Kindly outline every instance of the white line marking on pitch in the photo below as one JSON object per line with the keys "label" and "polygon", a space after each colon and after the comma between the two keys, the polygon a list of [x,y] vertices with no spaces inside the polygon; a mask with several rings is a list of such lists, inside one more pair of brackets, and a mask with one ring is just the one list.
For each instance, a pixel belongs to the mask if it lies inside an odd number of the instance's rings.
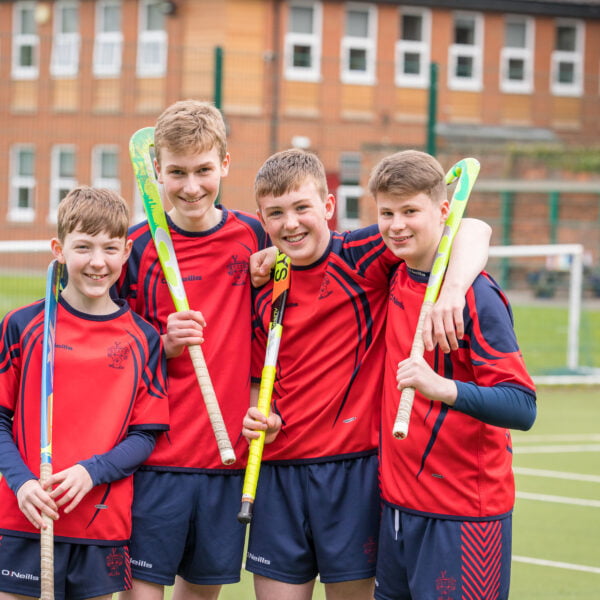
{"label": "white line marking on pitch", "polygon": [[600,568],[583,565],[554,561],[533,558],[520,556],[513,556],[512,560],[516,562],[520,562],[542,566],[546,566],[586,572],[600,574]]}
{"label": "white line marking on pitch", "polygon": [[600,441],[600,434],[591,433],[585,434],[561,434],[531,435],[524,433],[526,434],[517,434],[512,436],[513,441],[520,443],[554,442],[596,442]]}
{"label": "white line marking on pitch", "polygon": [[554,454],[586,452],[600,452],[600,444],[573,444],[569,445],[541,445],[528,447],[520,446],[514,448],[514,455],[531,454]]}
{"label": "white line marking on pitch", "polygon": [[600,500],[592,500],[577,498],[540,494],[517,491],[515,497],[526,500],[535,500],[539,501],[583,506],[600,508]]}
{"label": "white line marking on pitch", "polygon": [[542,477],[560,479],[600,483],[600,475],[582,474],[549,470],[520,467],[513,467],[513,471],[517,474]]}

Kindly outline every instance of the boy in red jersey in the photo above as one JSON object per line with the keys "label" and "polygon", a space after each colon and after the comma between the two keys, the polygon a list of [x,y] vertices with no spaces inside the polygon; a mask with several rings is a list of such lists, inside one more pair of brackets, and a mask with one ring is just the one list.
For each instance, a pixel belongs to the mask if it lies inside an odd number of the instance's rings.
{"label": "boy in red jersey", "polygon": [[[437,600],[442,597],[502,600],[508,598],[511,554],[511,513],[514,502],[514,482],[511,468],[512,450],[509,428],[528,430],[536,417],[536,398],[533,383],[527,372],[513,330],[512,316],[508,301],[493,279],[483,271],[467,292],[464,316],[465,334],[457,349],[446,355],[438,349],[426,352],[423,358],[408,358],[427,282],[449,209],[444,172],[436,159],[419,151],[404,151],[383,159],[374,169],[368,187],[377,202],[379,227],[384,241],[396,257],[404,261],[393,276],[388,306],[385,373],[382,412],[380,476],[384,506],[380,531],[375,598],[379,600]],[[404,387],[417,388],[408,437],[402,441],[395,439],[392,432],[401,392]]]}
{"label": "boy in red jersey", "polygon": [[72,190],[61,202],[58,209],[58,237],[51,240],[53,256],[66,265],[68,281],[59,298],[56,326],[52,455],[54,475],[43,489],[38,480],[40,460],[40,391],[44,313],[43,300],[7,313],[1,324],[0,361],[0,483],[0,598],[40,596],[40,562],[39,529],[43,526],[42,513],[56,520],[54,527],[55,597],[78,599],[94,597],[109,600],[113,593],[131,587],[128,541],[131,533],[132,472],[151,454],[157,433],[168,429],[168,407],[165,384],[166,366],[160,338],[154,328],[130,310],[124,301],[112,301],[109,292],[129,254],[132,243],[127,240],[128,216],[126,203],[114,191],[82,187]]}
{"label": "boy in red jersey", "polygon": [[[154,325],[163,337],[167,359],[171,428],[169,434],[159,441],[153,454],[136,474],[131,550],[134,585],[122,598],[150,600],[163,598],[164,586],[175,585],[175,595],[180,599],[191,598],[208,600],[217,598],[222,584],[239,582],[246,529],[236,520],[248,447],[241,433],[241,423],[250,403],[251,291],[248,264],[251,255],[266,246],[267,238],[256,217],[215,204],[222,179],[228,174],[230,159],[226,143],[226,129],[221,113],[209,103],[187,100],[170,105],[159,117],[155,129],[155,164],[166,202],[172,206],[166,216],[191,310],[175,312],[146,220],[130,230],[134,248],[119,283],[119,294],[127,299],[133,309]],[[186,345],[200,342],[237,460],[233,465],[223,466]]]}
{"label": "boy in red jersey", "polygon": [[[253,514],[246,568],[253,572],[257,600],[308,600],[312,595],[315,578],[319,573],[329,600],[364,600],[372,598],[379,522],[379,493],[377,481],[377,455],[381,389],[384,358],[384,327],[390,275],[399,261],[385,246],[376,226],[342,234],[329,231],[328,224],[336,204],[327,187],[323,164],[313,153],[290,149],[273,155],[264,163],[256,177],[255,188],[259,216],[273,243],[291,258],[292,272],[270,417],[268,421],[253,407],[244,420],[244,435],[253,439],[261,428],[268,433]],[[478,263],[486,257],[488,228],[481,232],[478,224],[469,223],[477,242],[468,250],[457,245],[453,263],[460,263],[451,282],[460,289],[462,310],[465,290],[483,265]],[[263,361],[269,320],[272,283],[255,293],[257,362]],[[450,299],[446,318],[454,331],[454,298]],[[254,374],[260,374],[260,365],[255,365]]]}

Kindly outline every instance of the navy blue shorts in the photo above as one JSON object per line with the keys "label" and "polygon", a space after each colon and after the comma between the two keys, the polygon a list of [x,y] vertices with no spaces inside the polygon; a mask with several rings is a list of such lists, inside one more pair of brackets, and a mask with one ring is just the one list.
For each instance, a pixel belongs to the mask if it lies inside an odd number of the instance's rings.
{"label": "navy blue shorts", "polygon": [[380,509],[376,456],[365,457],[325,463],[287,466],[262,464],[251,525],[246,565],[248,571],[285,583],[300,584],[313,580],[319,573],[322,583],[332,583],[369,578],[375,575],[376,554]]}
{"label": "navy blue shorts", "polygon": [[[54,543],[54,566],[55,600],[79,600],[131,589],[131,575],[128,546],[112,547],[58,542]],[[0,539],[0,591],[40,598],[40,541],[35,539],[3,535]]]}
{"label": "navy blue shorts", "polygon": [[205,585],[217,585],[239,582],[245,537],[245,527],[237,521],[241,500],[243,475],[239,473],[229,475],[213,474],[151,471],[141,470],[134,475],[133,529],[130,547],[133,578],[169,586],[174,584],[176,574],[192,584]]}
{"label": "navy blue shorts", "polygon": [[399,511],[384,504],[380,530],[375,595],[376,600],[447,600],[464,598],[508,600],[511,560],[512,520],[510,516],[498,520],[482,522],[448,520],[418,516]]}

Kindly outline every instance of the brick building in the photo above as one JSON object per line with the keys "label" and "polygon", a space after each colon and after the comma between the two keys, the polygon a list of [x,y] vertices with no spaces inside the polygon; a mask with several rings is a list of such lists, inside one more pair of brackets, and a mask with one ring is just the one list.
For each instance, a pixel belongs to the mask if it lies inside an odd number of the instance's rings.
{"label": "brick building", "polygon": [[478,156],[483,168],[469,210],[492,223],[496,243],[570,242],[584,240],[594,261],[600,254],[599,178],[600,160],[600,0],[506,0],[500,4],[476,0],[346,1],[328,0],[0,0],[0,155],[0,182],[5,208],[0,213],[0,239],[43,239],[52,236],[57,204],[68,189],[77,183],[116,187],[130,202],[138,219],[141,214],[127,152],[129,136],[140,127],[151,125],[165,106],[178,99],[192,97],[215,101],[227,119],[232,166],[222,194],[227,206],[253,211],[252,184],[254,173],[269,153],[295,145],[319,152],[338,202],[338,227],[351,227],[374,219],[371,202],[362,195],[371,167],[383,154],[407,147],[425,148],[434,139],[440,161],[447,166],[464,155]]}

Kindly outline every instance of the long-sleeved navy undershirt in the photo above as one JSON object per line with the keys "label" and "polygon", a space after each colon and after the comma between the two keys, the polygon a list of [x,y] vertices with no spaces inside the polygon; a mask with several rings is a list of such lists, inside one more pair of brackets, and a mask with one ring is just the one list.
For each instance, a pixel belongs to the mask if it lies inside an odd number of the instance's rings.
{"label": "long-sleeved navy undershirt", "polygon": [[[110,451],[79,462],[89,473],[94,485],[114,481],[130,475],[148,458],[154,448],[156,440],[155,431],[133,430],[128,432],[127,437]],[[0,471],[15,494],[26,481],[37,478],[25,464],[14,441],[12,433],[12,416],[8,410],[0,408]]]}

